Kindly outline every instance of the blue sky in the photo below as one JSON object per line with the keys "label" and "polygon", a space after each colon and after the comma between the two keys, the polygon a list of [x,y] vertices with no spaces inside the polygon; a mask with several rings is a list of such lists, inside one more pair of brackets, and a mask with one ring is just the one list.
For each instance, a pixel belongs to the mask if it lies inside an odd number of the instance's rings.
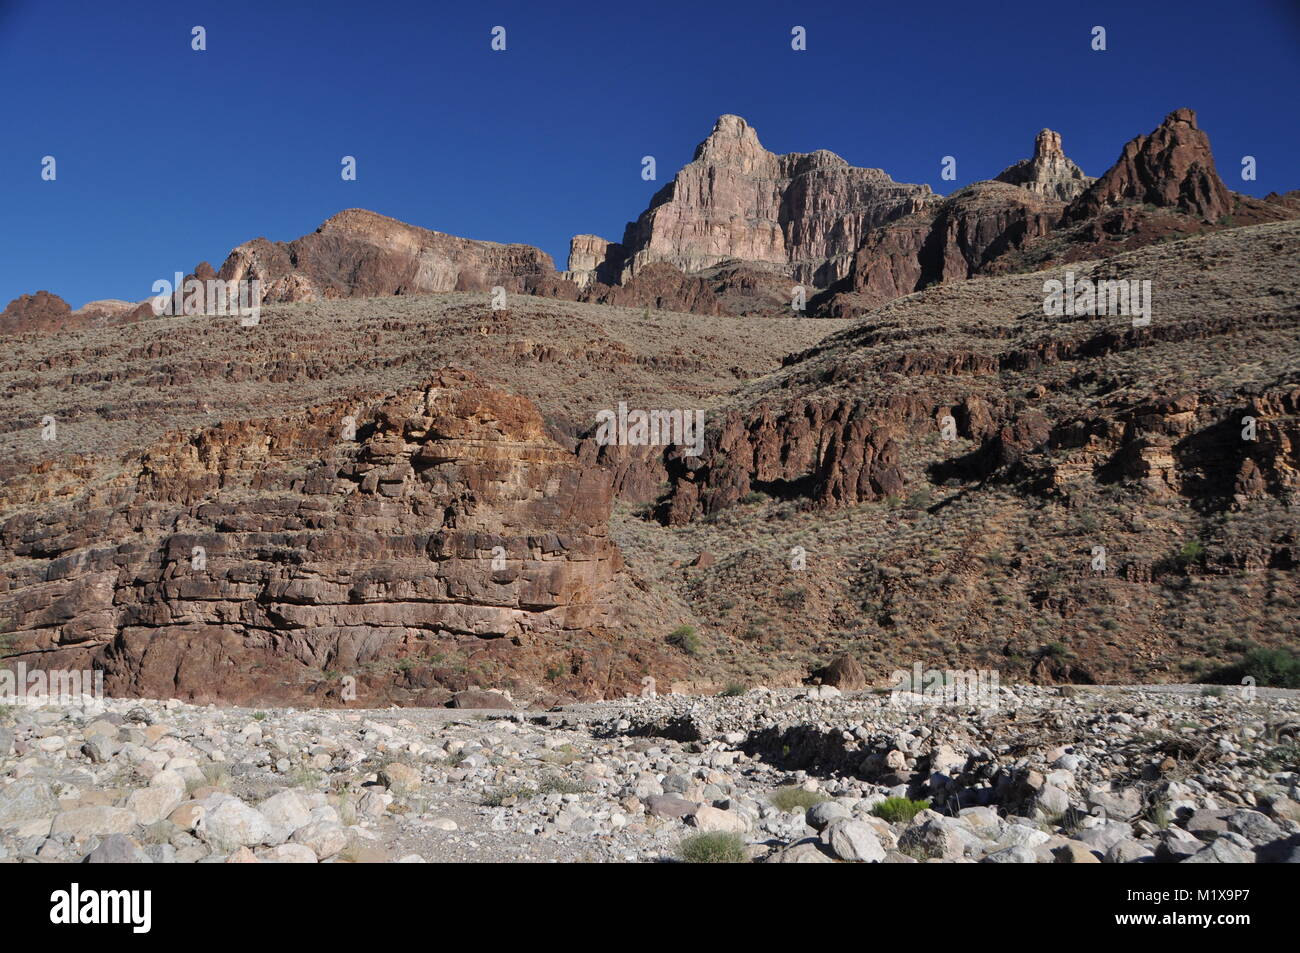
{"label": "blue sky", "polygon": [[[345,207],[364,207],[422,226],[473,238],[534,243],[564,264],[569,236],[590,231],[615,240],[725,112],[746,116],[768,148],[780,152],[831,149],[857,165],[881,167],[899,181],[928,183],[938,192],[993,175],[1029,152],[1038,128],[1060,130],[1066,152],[1093,176],[1112,164],[1123,144],[1181,106],[1196,108],[1228,187],[1257,195],[1300,187],[1300,131],[1295,102],[1300,83],[1300,5],[1288,0],[1177,3],[926,2],[567,3],[311,2],[79,2],[0,0],[0,86],[5,134],[0,156],[0,305],[19,294],[48,288],[76,307],[93,298],[145,299],[154,281],[207,259],[218,267],[232,246],[256,236],[289,241]],[[1257,157],[1258,181],[1240,181],[1240,156]],[[640,158],[657,156],[659,181],[641,180]],[[944,155],[958,158],[956,184],[938,178]],[[41,181],[40,162],[48,154],[57,158],[57,181]],[[808,51],[789,49],[793,25],[807,27]],[[506,26],[507,52],[490,51],[490,30]],[[358,158],[357,181],[340,180],[343,155]],[[1107,27],[1107,51],[1090,50],[1090,30]],[[194,25],[207,29],[207,52],[190,50]]]}

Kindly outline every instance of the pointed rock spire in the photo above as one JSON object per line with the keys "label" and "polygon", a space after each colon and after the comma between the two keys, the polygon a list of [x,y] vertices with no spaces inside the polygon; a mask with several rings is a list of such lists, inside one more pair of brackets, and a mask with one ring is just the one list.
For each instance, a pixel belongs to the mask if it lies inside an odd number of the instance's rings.
{"label": "pointed rock spire", "polygon": [[1191,109],[1183,108],[1170,113],[1150,135],[1138,136],[1125,145],[1117,162],[1066,210],[1066,219],[1071,222],[1088,218],[1110,207],[1128,203],[1145,203],[1164,208],[1171,207],[1212,222],[1231,212],[1232,204],[1228,191],[1216,171],[1208,137],[1197,125],[1196,115]]}
{"label": "pointed rock spire", "polygon": [[1082,193],[1094,180],[1084,174],[1080,168],[1064,154],[1060,133],[1045,128],[1039,132],[1036,138],[1033,159],[1021,160],[998,175],[995,180],[1019,186],[1044,197],[1069,202]]}

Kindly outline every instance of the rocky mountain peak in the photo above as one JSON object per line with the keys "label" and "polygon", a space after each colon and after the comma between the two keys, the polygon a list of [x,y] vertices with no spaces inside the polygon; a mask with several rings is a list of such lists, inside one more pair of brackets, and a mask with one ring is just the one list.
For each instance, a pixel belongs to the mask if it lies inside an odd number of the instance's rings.
{"label": "rocky mountain peak", "polygon": [[317,232],[344,231],[369,233],[395,228],[407,229],[411,227],[405,223],[366,209],[358,208],[351,208],[340,211],[326,220],[317,228]]}
{"label": "rocky mountain peak", "polygon": [[1015,163],[999,174],[995,180],[1021,187],[1046,198],[1069,202],[1085,191],[1094,179],[1085,175],[1079,167],[1064,154],[1061,134],[1045,127],[1036,136],[1033,158]]}
{"label": "rocky mountain peak", "polygon": [[613,279],[624,284],[651,263],[667,263],[689,275],[731,260],[782,266],[793,280],[823,288],[846,275],[863,236],[872,228],[916,211],[935,200],[928,186],[896,183],[878,169],[857,168],[828,150],[778,155],[763,147],[754,128],[741,116],[726,114],[718,118],[709,136],[696,148],[694,157],[654,199],[637,220],[626,227],[622,244],[600,247],[587,236],[576,242],[577,254],[571,256],[570,277],[580,284]]}
{"label": "rocky mountain peak", "polygon": [[756,132],[742,117],[728,114],[719,117],[710,135],[697,146],[692,161],[716,165],[736,165],[751,169],[755,166],[775,161],[775,156],[764,148],[759,140]]}
{"label": "rocky mountain peak", "polygon": [[1125,145],[1117,162],[1084,193],[1074,200],[1066,213],[1067,220],[1078,221],[1119,205],[1148,204],[1161,208],[1175,208],[1208,221],[1214,221],[1231,212],[1232,202],[1227,189],[1217,174],[1208,137],[1198,126],[1195,111],[1181,107],[1170,113],[1151,134],[1138,136]]}
{"label": "rocky mountain peak", "polygon": [[1036,136],[1034,160],[1043,162],[1053,159],[1065,159],[1062,147],[1060,134],[1052,130],[1045,128]]}

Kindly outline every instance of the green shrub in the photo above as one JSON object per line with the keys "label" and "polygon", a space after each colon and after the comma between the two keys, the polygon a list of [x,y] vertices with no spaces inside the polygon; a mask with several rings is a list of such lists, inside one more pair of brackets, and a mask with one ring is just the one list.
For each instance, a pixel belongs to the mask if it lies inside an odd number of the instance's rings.
{"label": "green shrub", "polygon": [[1206,555],[1206,548],[1199,540],[1193,540],[1183,545],[1176,555],[1176,559],[1181,565],[1186,566],[1196,563],[1204,563]]}
{"label": "green shrub", "polygon": [[535,789],[522,784],[511,784],[486,791],[480,801],[481,806],[492,807],[501,807],[508,799],[523,800],[536,796],[539,792]]}
{"label": "green shrub", "polygon": [[827,796],[821,793],[807,790],[799,786],[786,786],[778,789],[770,795],[769,799],[773,806],[784,812],[799,810],[806,810],[817,804],[831,800]]}
{"label": "green shrub", "polygon": [[586,793],[589,789],[582,783],[565,777],[556,775],[545,778],[540,782],[536,794],[577,794]]}
{"label": "green shrub", "polygon": [[787,608],[797,609],[805,606],[807,598],[807,593],[805,589],[801,587],[797,587],[786,590],[778,596],[776,601]]}
{"label": "green shrub", "polygon": [[727,832],[711,832],[688,837],[679,842],[678,853],[684,863],[746,863],[750,859],[744,840],[738,834]]}
{"label": "green shrub", "polygon": [[728,683],[724,688],[720,694],[723,697],[737,697],[742,696],[748,691],[747,686],[742,683],[733,681]]}
{"label": "green shrub", "polygon": [[696,634],[695,629],[688,625],[682,625],[669,634],[666,641],[671,645],[679,649],[688,655],[695,656],[699,654],[702,648],[702,642]]}
{"label": "green shrub", "polygon": [[930,806],[930,799],[916,800],[905,797],[890,797],[872,807],[872,813],[890,823],[909,823],[916,815]]}
{"label": "green shrub", "polygon": [[1300,688],[1300,658],[1288,650],[1256,647],[1246,652],[1239,662],[1222,668],[1207,677],[1207,681],[1225,684],[1240,684],[1245,677],[1254,677],[1256,685],[1263,687]]}

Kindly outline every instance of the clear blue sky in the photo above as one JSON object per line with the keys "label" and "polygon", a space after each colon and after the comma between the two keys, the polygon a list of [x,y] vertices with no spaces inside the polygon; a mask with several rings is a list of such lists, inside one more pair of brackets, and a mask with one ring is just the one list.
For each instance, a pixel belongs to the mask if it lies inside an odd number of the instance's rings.
{"label": "clear blue sky", "polygon": [[[958,185],[991,176],[1029,153],[1035,132],[1046,125],[1063,133],[1066,152],[1094,176],[1113,163],[1123,143],[1183,105],[1197,109],[1228,187],[1258,195],[1300,187],[1300,15],[1295,0],[1147,2],[785,2],[514,3],[364,2],[175,2],[0,0],[0,81],[5,135],[0,157],[0,306],[20,293],[48,288],[76,307],[95,297],[143,299],[154,281],[207,259],[218,267],[232,246],[253,237],[292,240],[344,207],[364,207],[425,227],[474,238],[535,243],[564,264],[569,236],[590,231],[615,240],[724,113],[745,115],[768,148],[781,152],[829,148],[857,165],[882,167],[896,179],[952,191],[939,177],[941,156],[957,156]],[[1258,181],[1240,181],[1240,156],[1257,156]],[[640,158],[657,156],[659,181],[641,181]],[[1108,28],[1108,51],[1089,50],[1092,26]],[[358,181],[339,179],[343,155],[358,157]],[[507,27],[507,52],[488,49],[494,25]],[[790,50],[790,29],[807,27],[808,51]],[[207,52],[189,48],[193,25],[207,27]],[[57,157],[57,182],[39,178],[44,155]]]}

